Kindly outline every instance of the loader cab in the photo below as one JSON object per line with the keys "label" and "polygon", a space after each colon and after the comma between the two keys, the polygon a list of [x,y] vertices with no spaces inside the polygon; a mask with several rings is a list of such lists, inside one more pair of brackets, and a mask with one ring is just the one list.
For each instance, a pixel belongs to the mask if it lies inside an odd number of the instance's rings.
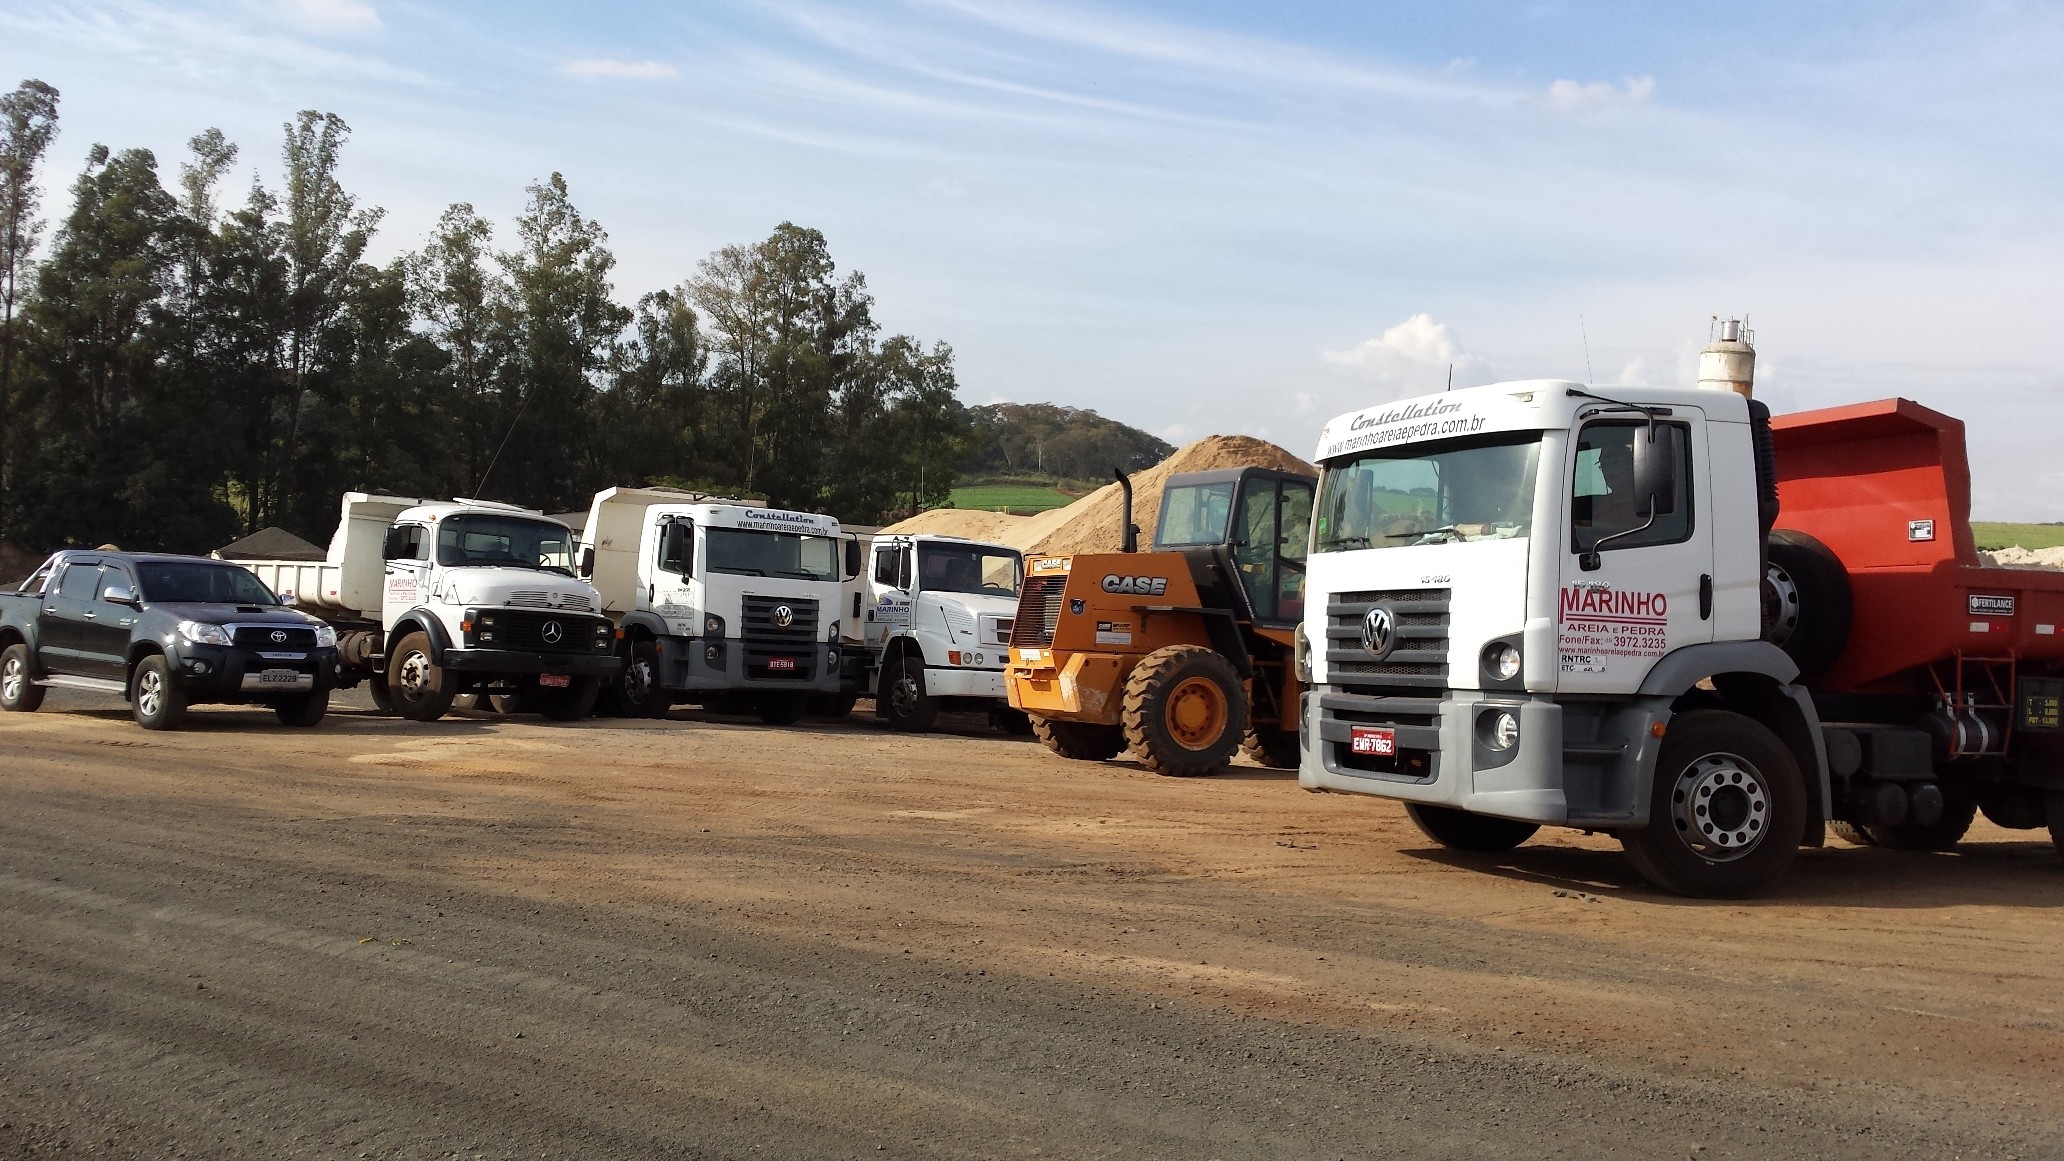
{"label": "loader cab", "polygon": [[1254,467],[1174,475],[1164,488],[1153,549],[1184,555],[1205,604],[1233,610],[1246,620],[1262,625],[1293,626],[1304,617],[1305,562],[1308,550],[1315,481],[1311,476]]}

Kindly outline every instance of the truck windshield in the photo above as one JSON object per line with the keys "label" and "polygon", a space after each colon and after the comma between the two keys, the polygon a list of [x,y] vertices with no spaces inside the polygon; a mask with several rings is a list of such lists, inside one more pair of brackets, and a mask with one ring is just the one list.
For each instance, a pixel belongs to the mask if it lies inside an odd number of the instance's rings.
{"label": "truck windshield", "polygon": [[443,566],[477,565],[525,567],[573,575],[572,533],[562,525],[548,521],[487,514],[465,514],[448,517],[439,523],[437,531],[437,562]]}
{"label": "truck windshield", "polygon": [[139,561],[135,566],[142,600],[154,603],[203,603],[276,606],[280,602],[267,586],[250,572],[240,566],[181,562]]}
{"label": "truck windshield", "polygon": [[839,542],[833,537],[759,530],[711,528],[707,533],[706,550],[708,571],[758,576],[777,576],[816,581],[841,580]]}
{"label": "truck windshield", "polygon": [[1322,466],[1313,551],[1342,551],[1488,539],[1525,538],[1530,532],[1541,432],[1526,432],[1463,440],[1388,447],[1333,461]]}
{"label": "truck windshield", "polygon": [[1022,575],[1022,558],[1017,552],[983,546],[922,543],[918,547],[919,586],[923,591],[963,593],[1011,598],[1017,596]]}

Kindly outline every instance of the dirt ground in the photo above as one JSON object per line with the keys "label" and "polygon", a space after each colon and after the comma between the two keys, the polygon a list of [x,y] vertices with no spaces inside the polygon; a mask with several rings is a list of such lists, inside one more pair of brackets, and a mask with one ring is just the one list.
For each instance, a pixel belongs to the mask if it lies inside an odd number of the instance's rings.
{"label": "dirt ground", "polygon": [[1288,775],[1249,767],[1209,780],[1164,780],[1127,763],[1076,764],[965,719],[949,734],[899,736],[862,717],[783,730],[681,710],[670,721],[551,723],[468,715],[420,726],[345,707],[316,731],[283,730],[262,710],[198,709],[179,734],[145,734],[106,701],[55,693],[40,714],[0,716],[0,1156],[269,1157],[1368,1157],[2064,1156],[2064,863],[2037,834],[1980,826],[1957,853],[1930,856],[1843,847],[1806,852],[1776,894],[1751,903],[1683,902],[1646,889],[1603,838],[1548,832],[1507,857],[1456,857],[1431,847],[1389,802],[1303,793]]}

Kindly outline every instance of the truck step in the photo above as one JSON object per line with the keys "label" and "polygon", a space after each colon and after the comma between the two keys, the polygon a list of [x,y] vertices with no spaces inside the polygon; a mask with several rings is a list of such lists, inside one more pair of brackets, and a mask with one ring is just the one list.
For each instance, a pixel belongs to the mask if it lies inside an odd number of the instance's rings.
{"label": "truck step", "polygon": [[54,675],[35,681],[36,686],[50,688],[62,688],[92,692],[122,694],[126,688],[123,682],[107,679],[67,675]]}

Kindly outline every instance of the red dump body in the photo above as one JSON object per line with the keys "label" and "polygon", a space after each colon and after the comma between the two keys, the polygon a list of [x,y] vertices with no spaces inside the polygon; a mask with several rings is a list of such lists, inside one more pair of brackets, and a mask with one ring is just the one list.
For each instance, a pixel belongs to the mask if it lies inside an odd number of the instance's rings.
{"label": "red dump body", "polygon": [[1841,560],[1851,581],[1853,610],[1848,646],[1815,687],[1845,692],[1929,692],[1943,672],[1960,672],[1959,662],[2005,662],[2042,672],[2064,664],[2064,572],[1980,566],[1969,522],[1970,476],[1962,422],[1902,398],[1775,417],[1772,423],[1780,488],[1779,528],[1802,532],[1822,542]]}

